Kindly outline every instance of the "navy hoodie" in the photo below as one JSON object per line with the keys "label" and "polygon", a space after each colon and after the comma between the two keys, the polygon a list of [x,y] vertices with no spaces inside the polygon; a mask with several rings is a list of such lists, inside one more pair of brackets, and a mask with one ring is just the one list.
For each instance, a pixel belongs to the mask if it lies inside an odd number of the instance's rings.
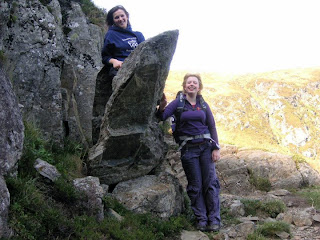
{"label": "navy hoodie", "polygon": [[114,26],[111,26],[105,36],[104,41],[104,45],[102,51],[102,62],[107,65],[110,59],[114,58],[118,60],[123,61],[139,44],[145,40],[144,36],[141,32],[133,31],[132,30],[130,25],[125,29]]}

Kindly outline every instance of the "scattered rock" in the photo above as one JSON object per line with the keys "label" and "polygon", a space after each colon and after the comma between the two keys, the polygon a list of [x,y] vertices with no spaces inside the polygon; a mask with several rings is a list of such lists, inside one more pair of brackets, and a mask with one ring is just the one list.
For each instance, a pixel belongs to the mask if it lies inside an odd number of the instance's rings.
{"label": "scattered rock", "polygon": [[313,216],[313,220],[317,222],[320,222],[320,215],[318,214],[317,214]]}
{"label": "scattered rock", "polygon": [[209,240],[209,237],[204,233],[200,231],[187,231],[183,230],[181,234],[181,238],[179,239],[184,240]]}
{"label": "scattered rock", "polygon": [[62,175],[58,172],[58,171],[55,166],[52,165],[47,162],[42,160],[39,158],[37,159],[36,160],[34,166],[37,171],[44,177],[49,179],[54,182],[55,181]]}
{"label": "scattered rock", "polygon": [[79,192],[83,193],[85,197],[84,197],[82,201],[80,199],[79,206],[83,206],[89,216],[95,216],[98,221],[100,221],[104,219],[104,206],[102,200],[104,193],[103,189],[100,185],[99,179],[96,177],[88,176],[88,177],[73,179],[73,183],[75,187]]}
{"label": "scattered rock", "polygon": [[311,226],[313,222],[312,215],[306,211],[300,211],[294,214],[293,215],[293,222],[296,226],[301,227],[307,226]]}
{"label": "scattered rock", "polygon": [[119,221],[122,221],[123,219],[123,217],[115,211],[113,209],[109,208],[107,210],[107,215],[113,217]]}
{"label": "scattered rock", "polygon": [[150,212],[162,218],[168,218],[182,212],[184,208],[184,203],[183,190],[177,179],[175,179],[171,174],[164,174],[159,176],[149,175],[127,181],[119,183],[112,192],[112,195],[128,209],[137,213],[145,213]]}

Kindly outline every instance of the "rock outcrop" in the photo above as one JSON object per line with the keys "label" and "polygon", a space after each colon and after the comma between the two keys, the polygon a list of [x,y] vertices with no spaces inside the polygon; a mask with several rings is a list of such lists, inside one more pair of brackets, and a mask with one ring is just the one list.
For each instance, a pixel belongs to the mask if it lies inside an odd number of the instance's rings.
{"label": "rock outcrop", "polygon": [[16,97],[13,91],[12,86],[3,69],[2,63],[0,61],[0,134],[0,204],[0,238],[10,236],[10,231],[7,226],[8,211],[10,202],[10,195],[3,177],[9,174],[15,174],[17,163],[21,156],[22,152],[24,137],[24,127],[21,114]]}
{"label": "rock outcrop", "polygon": [[112,83],[114,91],[107,103],[104,116],[101,127],[99,141],[90,150],[88,163],[89,169],[89,174],[98,177],[102,183],[109,184],[113,184],[148,174],[153,169],[163,160],[166,149],[163,139],[162,133],[155,118],[155,112],[158,100],[161,98],[172,58],[175,51],[178,35],[178,30],[166,32],[147,40],[139,45],[135,50],[125,61]]}
{"label": "rock outcrop", "polygon": [[7,187],[6,183],[2,175],[0,175],[0,238],[8,237],[11,235],[11,231],[8,226],[8,215],[10,203],[10,194]]}
{"label": "rock outcrop", "polygon": [[277,153],[272,153],[259,150],[239,150],[236,154],[225,154],[217,164],[217,169],[222,189],[227,192],[233,194],[238,194],[252,191],[253,186],[250,182],[250,178],[255,178],[264,179],[270,183],[271,189],[277,189],[281,188],[290,189],[295,189],[307,186],[317,185],[320,181],[320,174],[307,163],[298,163],[290,156]]}
{"label": "rock outcrop", "polygon": [[14,90],[21,104],[24,117],[26,121],[33,122],[42,132],[45,138],[52,140],[59,144],[63,144],[63,139],[67,136],[74,140],[89,144],[91,140],[91,120],[96,76],[102,67],[100,51],[102,46],[103,37],[102,30],[96,25],[90,23],[82,11],[79,3],[71,1],[63,1],[53,0],[45,5],[43,1],[34,0],[28,1],[22,0],[20,1],[2,1],[0,9],[0,20],[1,24],[0,47],[1,54],[6,58],[5,70],[13,83]]}

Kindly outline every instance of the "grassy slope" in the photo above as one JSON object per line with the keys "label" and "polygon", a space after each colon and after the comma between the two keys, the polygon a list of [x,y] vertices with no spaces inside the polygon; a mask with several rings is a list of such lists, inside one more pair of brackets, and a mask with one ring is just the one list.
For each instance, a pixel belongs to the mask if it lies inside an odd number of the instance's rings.
{"label": "grassy slope", "polygon": [[[202,93],[214,113],[220,140],[223,143],[233,144],[239,147],[258,149],[263,149],[269,151],[302,156],[312,165],[319,170],[317,161],[320,150],[319,143],[320,121],[318,114],[320,107],[320,68],[293,69],[283,70],[263,73],[240,75],[224,75],[213,73],[200,73],[204,84],[204,89]],[[165,92],[169,101],[172,101],[177,91],[181,89],[181,84],[185,72],[173,72],[171,71],[166,82]]]}

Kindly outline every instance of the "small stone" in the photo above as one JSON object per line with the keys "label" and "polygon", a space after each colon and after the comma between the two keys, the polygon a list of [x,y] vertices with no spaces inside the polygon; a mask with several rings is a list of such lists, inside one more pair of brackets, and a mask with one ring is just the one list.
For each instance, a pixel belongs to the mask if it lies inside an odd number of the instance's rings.
{"label": "small stone", "polygon": [[282,239],[288,239],[290,236],[290,234],[286,232],[277,232],[276,235]]}
{"label": "small stone", "polygon": [[272,194],[276,196],[285,196],[290,194],[291,193],[287,190],[283,189],[276,189],[278,190],[274,190],[267,193]]}
{"label": "small stone", "polygon": [[318,214],[313,216],[313,220],[317,222],[320,222],[320,215]]}

